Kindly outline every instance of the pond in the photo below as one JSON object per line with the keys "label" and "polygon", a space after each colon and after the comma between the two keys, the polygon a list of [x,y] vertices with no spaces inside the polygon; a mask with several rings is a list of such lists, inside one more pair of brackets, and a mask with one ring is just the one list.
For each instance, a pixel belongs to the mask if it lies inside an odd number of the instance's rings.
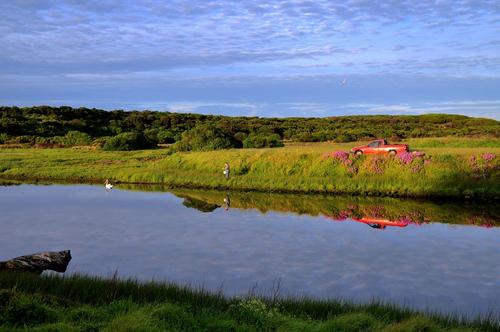
{"label": "pond", "polygon": [[71,250],[73,258],[67,273],[79,272],[109,277],[116,273],[123,278],[131,277],[143,280],[165,280],[223,291],[226,295],[269,294],[279,286],[280,295],[305,296],[320,298],[339,298],[356,302],[376,300],[400,304],[419,309],[472,315],[499,314],[500,303],[500,214],[497,206],[444,202],[419,201],[384,198],[364,198],[182,190],[165,191],[161,188],[120,186],[108,192],[101,186],[79,185],[17,185],[0,187],[0,260],[41,251]]}

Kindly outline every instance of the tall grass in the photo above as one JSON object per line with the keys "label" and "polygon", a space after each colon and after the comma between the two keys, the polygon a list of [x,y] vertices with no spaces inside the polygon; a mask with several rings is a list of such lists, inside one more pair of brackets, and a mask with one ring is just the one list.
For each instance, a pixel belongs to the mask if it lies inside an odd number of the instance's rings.
{"label": "tall grass", "polygon": [[497,331],[499,327],[498,316],[481,317],[471,320],[464,317],[439,315],[435,313],[420,313],[393,305],[378,303],[356,304],[335,300],[316,300],[305,298],[283,298],[273,295],[261,297],[228,298],[219,293],[210,293],[201,289],[195,290],[166,283],[139,283],[133,280],[104,279],[76,275],[64,277],[52,275],[39,277],[32,275],[1,272],[0,277],[0,331],[24,331],[28,330],[47,331],[161,331],[166,330],[185,331],[448,331],[455,329],[462,331]]}
{"label": "tall grass", "polygon": [[[235,149],[206,152],[187,152],[170,154],[168,150],[158,150],[123,152],[109,152],[97,150],[65,149],[40,150],[32,149],[0,149],[0,178],[26,180],[30,179],[83,182],[102,182],[106,177],[118,182],[141,183],[158,183],[175,186],[199,188],[251,190],[278,192],[333,193],[344,193],[356,195],[372,195],[428,197],[435,196],[481,198],[497,198],[500,194],[500,147],[449,147],[423,148],[427,159],[424,166],[424,159],[417,159],[410,164],[402,164],[397,158],[384,158],[365,156],[352,160],[356,169],[354,173],[345,165],[331,158],[325,158],[323,154],[336,150],[346,150],[357,143],[341,144],[318,143],[287,146],[283,148],[267,149]],[[492,152],[496,155],[485,172],[471,164],[471,158],[476,158],[482,167],[481,155]],[[223,178],[222,169],[225,162],[230,162],[232,175],[229,181]],[[413,140],[412,146],[425,145],[426,141]],[[463,145],[462,141],[448,139],[450,144]]]}

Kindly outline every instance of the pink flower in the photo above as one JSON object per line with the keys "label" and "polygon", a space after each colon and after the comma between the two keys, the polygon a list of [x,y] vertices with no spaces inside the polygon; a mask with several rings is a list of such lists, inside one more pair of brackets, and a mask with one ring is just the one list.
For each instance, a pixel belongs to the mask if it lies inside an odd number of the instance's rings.
{"label": "pink flower", "polygon": [[344,151],[334,151],[332,157],[334,158],[341,161],[347,161],[345,160],[349,159],[349,153],[348,153]]}
{"label": "pink flower", "polygon": [[414,158],[414,156],[412,153],[408,152],[404,152],[400,154],[399,153],[398,157],[401,163],[405,164],[406,165],[411,164]]}
{"label": "pink flower", "polygon": [[494,158],[495,160],[496,155],[492,153],[486,153],[482,155],[482,159],[486,162],[489,162],[493,160]]}

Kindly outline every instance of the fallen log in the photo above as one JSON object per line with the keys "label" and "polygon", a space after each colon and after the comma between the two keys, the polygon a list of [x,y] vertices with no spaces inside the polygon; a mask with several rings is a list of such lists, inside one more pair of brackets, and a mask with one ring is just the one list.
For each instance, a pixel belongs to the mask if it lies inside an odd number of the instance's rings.
{"label": "fallen log", "polygon": [[64,251],[56,252],[45,252],[22,256],[6,261],[0,261],[0,271],[5,271],[28,272],[39,274],[46,270],[50,270],[62,273],[66,271],[68,265],[72,257],[69,249]]}

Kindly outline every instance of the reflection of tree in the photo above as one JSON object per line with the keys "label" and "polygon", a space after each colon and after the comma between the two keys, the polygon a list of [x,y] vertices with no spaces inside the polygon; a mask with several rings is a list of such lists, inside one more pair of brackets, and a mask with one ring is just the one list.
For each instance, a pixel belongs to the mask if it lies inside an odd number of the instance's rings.
{"label": "reflection of tree", "polygon": [[193,208],[202,212],[212,212],[216,209],[220,207],[220,205],[215,204],[207,202],[187,196],[188,197],[184,197],[183,205],[189,208]]}
{"label": "reflection of tree", "polygon": [[[254,192],[231,192],[231,208],[242,209],[256,209],[264,213],[271,211],[276,211],[288,213],[305,214],[313,216],[321,215],[335,220],[358,219],[365,217],[387,219],[398,223],[417,224],[424,224],[430,222],[436,222],[493,227],[500,226],[500,206],[484,203],[461,202],[420,200],[372,197],[358,197],[284,194],[274,194]],[[219,206],[221,199],[221,192],[214,190],[205,191],[184,189],[174,191],[175,195],[183,198],[187,197],[202,201],[206,204]]]}

